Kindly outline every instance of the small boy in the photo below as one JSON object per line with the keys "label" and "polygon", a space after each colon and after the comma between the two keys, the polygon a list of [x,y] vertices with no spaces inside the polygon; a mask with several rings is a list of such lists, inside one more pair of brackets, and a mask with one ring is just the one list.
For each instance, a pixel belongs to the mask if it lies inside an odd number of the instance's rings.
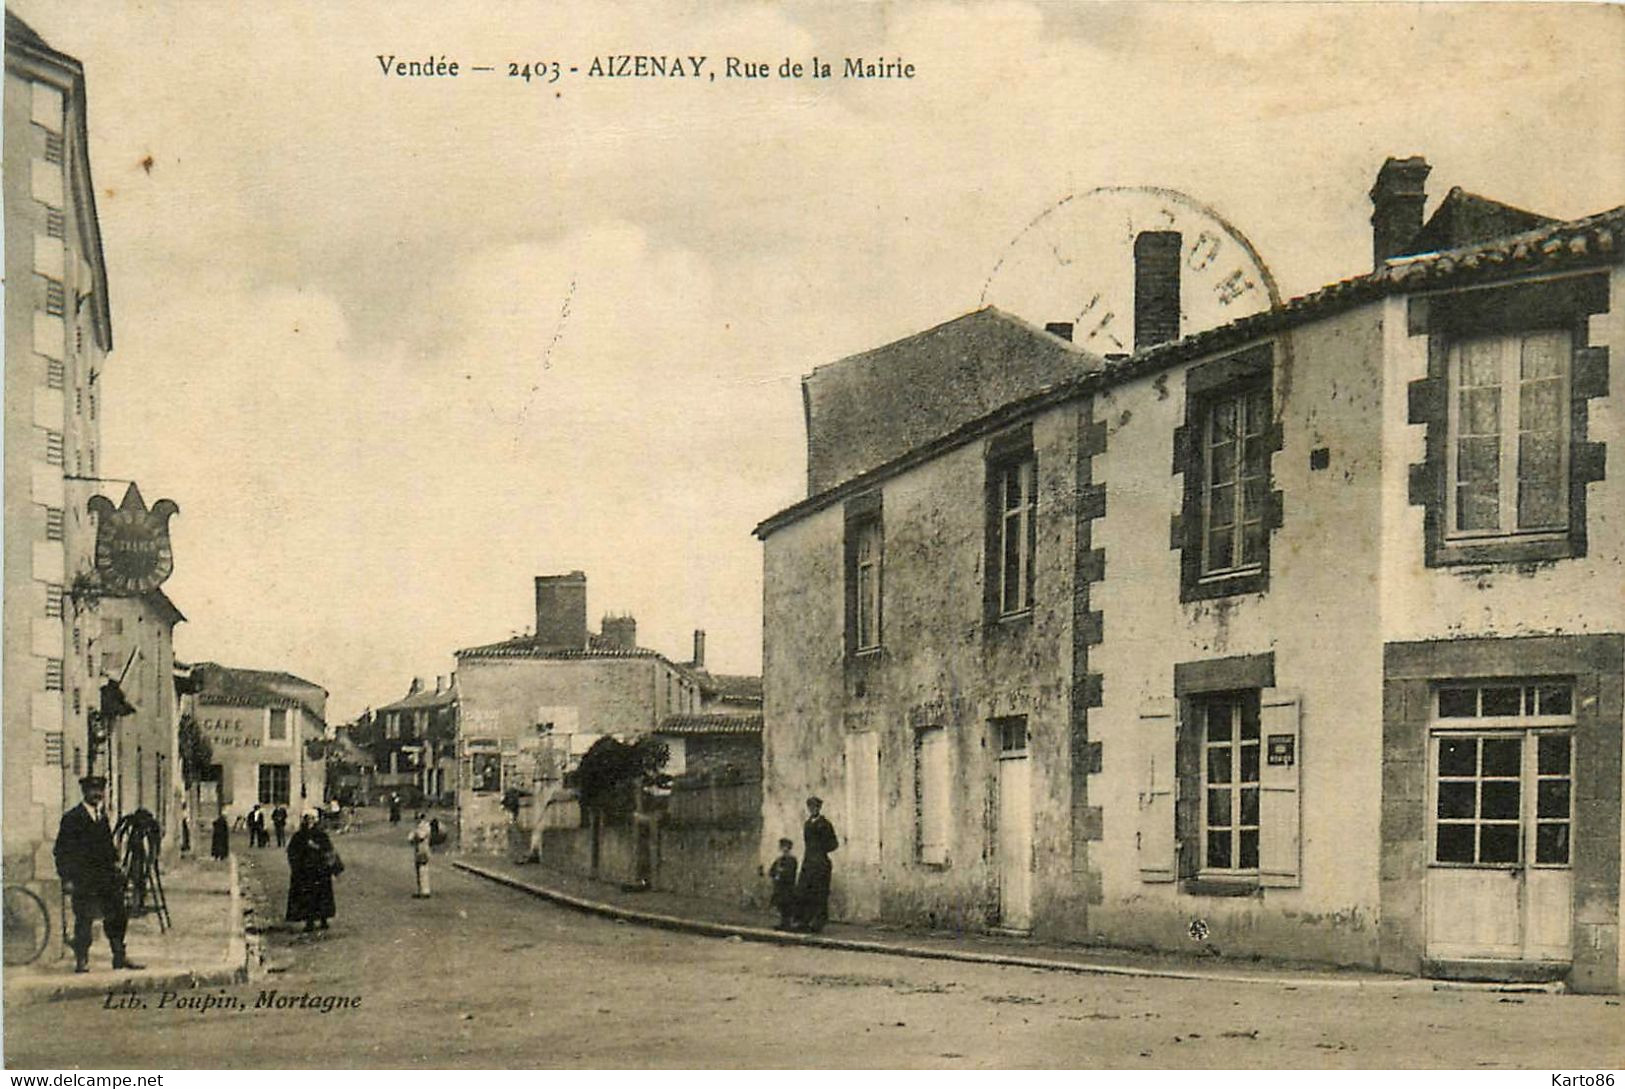
{"label": "small boy", "polygon": [[773,888],[770,904],[779,911],[779,921],[775,929],[792,930],[795,922],[796,891],[798,863],[793,853],[793,840],[782,837],[778,842],[780,854],[771,865],[768,875],[772,882]]}

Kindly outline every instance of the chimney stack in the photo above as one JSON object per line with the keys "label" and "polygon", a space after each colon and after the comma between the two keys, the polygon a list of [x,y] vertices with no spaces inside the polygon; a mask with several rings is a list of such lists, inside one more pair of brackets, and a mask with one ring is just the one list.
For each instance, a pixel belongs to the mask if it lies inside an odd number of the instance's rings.
{"label": "chimney stack", "polygon": [[608,649],[628,651],[636,649],[636,620],[630,613],[621,616],[607,615],[601,620],[601,642]]}
{"label": "chimney stack", "polygon": [[438,694],[442,693],[445,689],[445,679],[444,675],[437,675],[436,678],[435,693]]}
{"label": "chimney stack", "polygon": [[1373,205],[1371,220],[1373,231],[1373,263],[1375,269],[1381,269],[1387,259],[1407,254],[1409,244],[1421,230],[1426,196],[1425,184],[1431,168],[1423,157],[1414,156],[1404,159],[1387,158],[1380,170],[1369,195]]}
{"label": "chimney stack", "polygon": [[1134,351],[1138,351],[1179,338],[1181,293],[1180,268],[1182,237],[1178,231],[1147,231],[1137,234],[1134,244]]}
{"label": "chimney stack", "polygon": [[587,648],[586,575],[579,570],[565,574],[535,577],[535,603],[536,625],[534,638],[537,649],[544,651],[581,651]]}
{"label": "chimney stack", "polygon": [[423,688],[423,682],[422,678],[414,676],[410,684],[408,694],[409,696],[419,693]]}
{"label": "chimney stack", "polygon": [[703,669],[705,665],[705,653],[706,633],[704,629],[695,629],[693,636],[693,652],[692,663],[695,667]]}
{"label": "chimney stack", "polygon": [[1046,332],[1066,341],[1072,341],[1074,333],[1074,322],[1067,322],[1057,321],[1055,322],[1047,322],[1044,327]]}

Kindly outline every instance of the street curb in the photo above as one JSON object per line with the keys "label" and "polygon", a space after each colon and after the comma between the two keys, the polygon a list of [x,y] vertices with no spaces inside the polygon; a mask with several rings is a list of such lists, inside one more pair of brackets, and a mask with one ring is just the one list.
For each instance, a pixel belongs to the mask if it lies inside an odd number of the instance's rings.
{"label": "street curb", "polygon": [[1017,967],[1064,973],[1209,982],[1276,985],[1291,988],[1315,987],[1345,989],[1426,989],[1435,981],[1399,976],[1375,979],[1347,979],[1309,975],[1259,975],[1174,969],[1144,968],[907,945],[784,932],[771,929],[712,922],[624,908],[607,903],[584,899],[460,860],[452,860],[453,867],[482,878],[582,912],[673,931],[786,946],[800,946],[912,958]]}
{"label": "street curb", "polygon": [[243,928],[238,863],[234,853],[230,858],[226,949],[224,958],[216,964],[200,968],[148,969],[132,972],[122,972],[109,969],[74,975],[67,978],[33,977],[7,979],[4,990],[7,1003],[18,1000],[48,1002],[135,992],[193,989],[242,983],[248,980],[247,944]]}

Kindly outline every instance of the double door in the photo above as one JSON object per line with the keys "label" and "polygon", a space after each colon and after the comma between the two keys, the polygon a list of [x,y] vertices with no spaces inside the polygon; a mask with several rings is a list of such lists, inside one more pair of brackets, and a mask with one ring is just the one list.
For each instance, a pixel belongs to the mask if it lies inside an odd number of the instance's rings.
{"label": "double door", "polygon": [[1572,956],[1573,733],[1569,728],[1524,728],[1498,729],[1436,729],[1430,737],[1429,848],[1426,895],[1428,956],[1435,960],[1569,963]]}

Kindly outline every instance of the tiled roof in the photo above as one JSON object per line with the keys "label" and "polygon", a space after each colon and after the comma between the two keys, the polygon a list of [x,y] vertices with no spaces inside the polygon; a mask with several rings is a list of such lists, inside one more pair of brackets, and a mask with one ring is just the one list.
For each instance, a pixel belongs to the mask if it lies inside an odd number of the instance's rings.
{"label": "tiled roof", "polygon": [[457,701],[459,695],[456,681],[442,690],[424,689],[410,693],[398,701],[378,707],[377,712],[438,708],[449,707]]}
{"label": "tiled roof", "polygon": [[216,663],[200,663],[193,667],[192,678],[197,687],[196,702],[204,705],[297,708],[306,710],[320,722],[323,717],[320,701],[303,699],[277,690],[272,686],[278,684],[303,687],[325,695],[325,688],[286,672],[256,670],[222,666]]}
{"label": "tiled roof", "polygon": [[570,650],[544,649],[538,647],[534,636],[523,636],[496,643],[460,649],[455,652],[457,658],[523,658],[568,660],[577,659],[665,657],[658,652],[645,648],[621,649],[592,649]]}
{"label": "tiled roof", "polygon": [[1523,232],[1541,229],[1557,222],[1551,218],[1468,192],[1455,186],[1446,195],[1427,222],[1403,250],[1403,255],[1427,253],[1467,246]]}
{"label": "tiled roof", "polygon": [[760,676],[750,675],[718,674],[695,666],[691,663],[682,663],[677,667],[692,679],[699,688],[703,696],[718,699],[724,702],[759,704],[762,700],[762,680]]}
{"label": "tiled roof", "polygon": [[653,733],[677,736],[729,735],[758,735],[762,733],[763,716],[759,714],[739,715],[717,714],[676,714],[663,719]]}
{"label": "tiled roof", "polygon": [[1052,385],[1029,396],[1009,402],[844,483],[791,505],[761,522],[753,532],[759,538],[968,441],[1010,425],[1039,410],[1215,352],[1226,350],[1391,295],[1492,283],[1521,276],[1609,266],[1625,261],[1625,205],[1597,214],[1454,249],[1393,259],[1374,272],[1340,281],[1261,312],[1108,362],[1103,369]]}

